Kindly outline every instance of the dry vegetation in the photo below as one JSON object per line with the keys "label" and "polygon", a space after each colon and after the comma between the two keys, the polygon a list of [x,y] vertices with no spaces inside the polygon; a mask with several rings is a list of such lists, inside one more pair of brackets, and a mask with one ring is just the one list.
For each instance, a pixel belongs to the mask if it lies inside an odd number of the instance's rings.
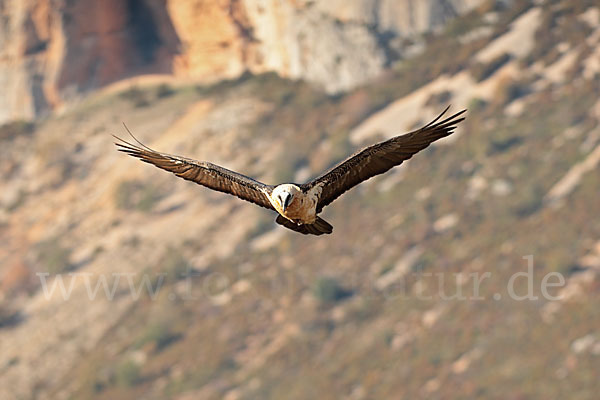
{"label": "dry vegetation", "polygon": [[[551,271],[563,273],[571,285],[586,268],[579,261],[600,239],[599,176],[597,171],[585,176],[562,208],[546,207],[544,197],[554,184],[589,153],[582,148],[600,122],[589,110],[599,106],[600,80],[573,79],[561,85],[533,90],[534,77],[500,81],[492,102],[474,98],[459,138],[450,146],[433,147],[409,162],[408,172],[392,189],[379,190],[379,179],[347,194],[324,214],[335,226],[334,236],[319,239],[284,233],[271,245],[257,248],[255,241],[273,233],[272,215],[259,211],[243,220],[226,221],[232,230],[222,234],[218,224],[203,226],[198,236],[172,227],[168,235],[161,231],[123,237],[114,255],[128,261],[144,250],[153,256],[147,271],[166,274],[165,286],[154,300],[147,296],[136,302],[67,373],[53,394],[66,390],[74,399],[187,398],[218,399],[329,399],[410,398],[594,398],[598,391],[598,350],[573,351],[573,342],[589,334],[599,336],[600,294],[598,271],[570,300],[552,305],[542,298],[536,301],[491,300],[494,293],[506,294],[506,284],[511,275],[526,268],[522,256],[535,255],[535,284]],[[132,88],[115,99],[130,107],[131,119],[139,121],[158,110],[209,99],[217,107],[246,96],[270,107],[240,133],[269,142],[278,153],[265,169],[270,181],[293,180],[297,169],[308,168],[313,175],[353,150],[347,135],[362,120],[441,74],[469,70],[477,82],[487,79],[512,58],[504,54],[486,65],[471,62],[472,54],[508,29],[508,24],[532,5],[519,0],[513,9],[498,9],[492,1],[449,26],[446,33],[426,38],[426,52],[400,63],[380,80],[346,95],[332,97],[305,83],[288,81],[271,74],[244,77],[210,86],[176,89],[168,87]],[[573,17],[595,1],[550,1],[543,14],[542,32],[536,36],[536,47],[523,66],[540,59],[550,64],[556,36],[576,45],[587,32]],[[128,224],[128,218],[161,218],[157,205],[174,193],[159,190],[165,179],[121,179],[111,201],[121,213],[112,222],[116,229]],[[479,292],[487,301],[457,301],[426,291],[436,284],[436,273],[444,272],[446,296],[456,292],[452,278],[485,271],[492,273]],[[71,231],[66,229],[63,237],[53,236],[35,247],[42,267],[55,273],[70,269],[73,250],[63,244]],[[223,202],[239,208],[252,206],[192,189],[194,194],[165,214],[182,212],[193,201],[205,201],[216,207]],[[483,13],[499,12],[493,34],[462,45],[457,38],[482,25]],[[400,269],[405,261],[407,274],[385,290],[374,284],[379,278]],[[94,108],[99,113],[111,111],[112,98],[83,106],[67,119]],[[510,103],[527,97],[526,112],[508,118],[503,111]],[[225,240],[236,244],[232,250],[206,260],[202,257]],[[0,330],[10,329],[11,314],[0,309]],[[191,282],[197,297],[185,301],[185,282]],[[232,238],[241,222],[250,225],[240,240]],[[448,93],[430,98],[429,104],[443,103]],[[585,133],[565,138],[565,133],[574,127]],[[472,282],[461,286],[466,296],[473,294]],[[406,256],[418,246],[417,258],[409,262]],[[431,298],[417,296],[421,287]],[[147,168],[132,162],[128,168]],[[198,223],[209,216],[198,214]]]}

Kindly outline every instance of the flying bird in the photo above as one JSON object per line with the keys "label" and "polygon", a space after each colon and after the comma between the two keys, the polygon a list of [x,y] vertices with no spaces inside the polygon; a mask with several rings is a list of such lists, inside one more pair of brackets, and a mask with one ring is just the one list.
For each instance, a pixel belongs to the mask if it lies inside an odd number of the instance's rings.
{"label": "flying bird", "polygon": [[449,108],[448,106],[438,117],[424,127],[413,131],[367,147],[357,152],[316,178],[304,184],[288,183],[277,185],[268,185],[241,174],[211,163],[158,152],[146,146],[139,141],[127,130],[137,144],[131,143],[113,135],[119,141],[115,143],[121,151],[164,170],[171,172],[180,177],[218,191],[234,195],[242,199],[277,212],[276,222],[284,227],[303,234],[319,235],[332,233],[334,227],[317,215],[328,205],[345,192],[362,182],[372,177],[383,173],[409,159],[415,154],[429,146],[432,142],[452,134],[457,124],[464,120],[465,109],[440,121]]}

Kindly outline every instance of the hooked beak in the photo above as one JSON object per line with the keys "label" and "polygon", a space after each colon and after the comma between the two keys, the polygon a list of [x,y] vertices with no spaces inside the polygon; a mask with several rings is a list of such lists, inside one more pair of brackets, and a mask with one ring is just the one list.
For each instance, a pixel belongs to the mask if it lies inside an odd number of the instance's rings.
{"label": "hooked beak", "polygon": [[291,196],[289,193],[285,193],[284,196],[282,204],[282,208],[284,212],[286,212],[285,211],[289,205],[291,200]]}

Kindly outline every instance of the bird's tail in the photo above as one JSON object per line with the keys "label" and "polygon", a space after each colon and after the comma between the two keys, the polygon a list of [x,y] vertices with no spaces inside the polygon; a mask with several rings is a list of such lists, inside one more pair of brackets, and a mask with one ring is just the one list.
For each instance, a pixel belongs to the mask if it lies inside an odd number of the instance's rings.
{"label": "bird's tail", "polygon": [[313,224],[303,224],[299,225],[291,221],[280,215],[278,215],[276,221],[279,224],[287,228],[306,235],[314,235],[331,234],[334,228],[327,222],[318,216]]}
{"label": "bird's tail", "polygon": [[319,233],[312,233],[317,235],[324,234],[331,234],[333,230],[333,226],[323,219],[319,217],[317,217],[315,223],[311,225],[307,225],[310,227],[315,231]]}

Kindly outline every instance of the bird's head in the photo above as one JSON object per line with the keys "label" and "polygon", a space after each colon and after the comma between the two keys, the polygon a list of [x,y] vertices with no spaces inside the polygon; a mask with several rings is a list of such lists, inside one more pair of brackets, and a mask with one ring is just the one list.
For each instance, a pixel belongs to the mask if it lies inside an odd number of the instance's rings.
{"label": "bird's head", "polygon": [[299,192],[299,188],[297,186],[290,184],[284,184],[276,187],[273,191],[272,195],[273,199],[277,202],[283,211],[284,213],[289,205],[290,205],[294,198],[295,194]]}

